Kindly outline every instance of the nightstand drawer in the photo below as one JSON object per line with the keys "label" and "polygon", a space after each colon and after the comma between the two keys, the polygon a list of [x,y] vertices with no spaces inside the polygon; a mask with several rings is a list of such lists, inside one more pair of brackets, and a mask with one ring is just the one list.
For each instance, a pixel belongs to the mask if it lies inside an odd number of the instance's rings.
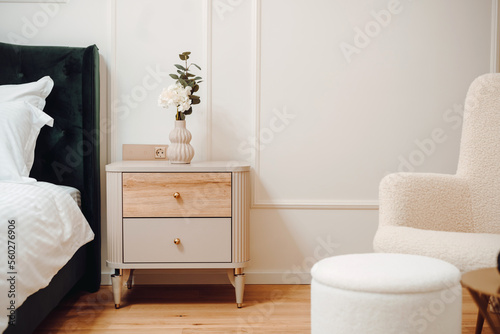
{"label": "nightstand drawer", "polygon": [[231,173],[123,173],[123,217],[231,217]]}
{"label": "nightstand drawer", "polygon": [[123,220],[123,237],[124,263],[182,262],[186,263],[193,262],[231,262],[231,218],[131,218]]}

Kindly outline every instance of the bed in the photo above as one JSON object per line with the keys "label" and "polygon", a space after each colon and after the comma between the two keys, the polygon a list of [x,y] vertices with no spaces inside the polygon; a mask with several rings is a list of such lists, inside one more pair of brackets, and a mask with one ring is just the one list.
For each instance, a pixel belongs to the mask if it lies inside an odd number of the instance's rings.
{"label": "bed", "polygon": [[100,250],[100,175],[99,152],[99,56],[96,45],[83,48],[65,47],[23,46],[0,43],[0,85],[20,84],[34,82],[45,76],[50,76],[54,83],[52,90],[47,98],[43,111],[54,119],[53,127],[43,126],[36,142],[35,156],[29,176],[37,180],[79,189],[81,198],[81,210],[94,235],[93,240],[81,247],[52,279],[49,285],[28,297],[21,306],[17,308],[15,326],[10,325],[4,333],[31,333],[71,289],[82,289],[92,292],[99,290],[101,277]]}

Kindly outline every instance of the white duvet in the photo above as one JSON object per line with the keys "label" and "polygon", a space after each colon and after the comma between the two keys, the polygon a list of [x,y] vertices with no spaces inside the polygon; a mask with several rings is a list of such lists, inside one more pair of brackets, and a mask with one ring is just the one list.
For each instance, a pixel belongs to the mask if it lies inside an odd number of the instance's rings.
{"label": "white duvet", "polygon": [[6,183],[0,182],[0,332],[4,331],[9,323],[10,310],[18,309],[28,296],[45,287],[49,284],[53,276],[66,264],[80,247],[94,238],[92,230],[75,202],[68,193],[52,184],[43,182],[25,183]]}

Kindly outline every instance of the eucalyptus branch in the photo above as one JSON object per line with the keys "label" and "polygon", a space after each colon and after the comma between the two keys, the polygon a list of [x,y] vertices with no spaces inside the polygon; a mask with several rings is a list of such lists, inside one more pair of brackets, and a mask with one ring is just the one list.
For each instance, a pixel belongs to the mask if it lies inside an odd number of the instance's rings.
{"label": "eucalyptus branch", "polygon": [[179,54],[179,58],[184,61],[184,66],[177,64],[173,64],[177,69],[177,74],[170,74],[170,77],[176,80],[176,84],[180,85],[178,89],[182,89],[181,95],[185,96],[187,95],[188,100],[185,99],[180,102],[174,101],[171,96],[168,96],[168,90],[175,90],[175,87],[170,87],[165,94],[168,97],[163,97],[164,93],[160,94],[160,105],[165,107],[170,105],[175,104],[177,108],[176,119],[181,120],[185,119],[185,115],[188,115],[192,113],[192,105],[200,104],[201,100],[199,96],[193,94],[199,90],[199,85],[202,81],[202,78],[189,72],[191,66],[195,66],[199,70],[201,70],[200,66],[194,63],[188,64],[190,52],[184,52]]}

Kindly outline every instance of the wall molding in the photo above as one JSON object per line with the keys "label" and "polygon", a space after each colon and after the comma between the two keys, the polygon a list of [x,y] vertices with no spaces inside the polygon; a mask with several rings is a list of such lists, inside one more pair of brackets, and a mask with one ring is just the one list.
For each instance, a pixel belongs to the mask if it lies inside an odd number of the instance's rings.
{"label": "wall molding", "polygon": [[[261,18],[261,0],[252,0],[252,46],[253,50],[252,55],[252,89],[253,103],[252,108],[254,112],[254,127],[255,139],[254,146],[255,148],[259,147],[260,135],[260,123],[261,101]],[[254,162],[254,170],[251,181],[252,185],[251,190],[251,207],[252,209],[261,204],[257,199],[257,179],[260,173],[260,154],[259,150],[255,149]]]}
{"label": "wall molding", "polygon": [[109,144],[108,163],[115,162],[117,159],[117,154],[118,150],[117,145],[117,119],[116,110],[114,104],[117,94],[116,81],[117,55],[116,36],[117,38],[116,5],[116,0],[109,0],[108,5],[109,18],[108,35],[109,53],[108,90],[109,94],[108,101],[108,109],[109,113],[108,118],[107,128]]}
{"label": "wall molding", "polygon": [[213,0],[204,0],[203,9],[203,25],[205,28],[205,32],[203,36],[204,64],[206,71],[204,82],[204,88],[206,104],[205,122],[206,124],[206,145],[205,160],[211,160],[212,156],[212,70],[213,64],[212,60],[213,36],[212,26],[213,14]]}
{"label": "wall molding", "polygon": [[491,44],[490,67],[490,72],[495,73],[500,71],[500,45],[498,39],[500,36],[500,11],[499,4],[498,0],[492,0],[492,13],[491,36]]}
{"label": "wall molding", "polygon": [[[287,209],[310,210],[378,210],[378,200],[338,200],[316,201],[305,200],[291,201],[284,200],[272,201],[265,201],[257,198],[257,180],[260,174],[261,166],[261,161],[260,152],[257,148],[255,151],[254,170],[252,177],[252,186],[251,209]],[[261,55],[262,0],[253,0],[252,5],[252,45],[253,49],[252,56],[252,62],[253,66],[252,70],[253,104],[252,108],[254,112],[255,118],[254,130],[255,132],[255,140],[254,147],[260,146],[261,104]]]}
{"label": "wall molding", "polygon": [[[378,210],[379,206],[378,200],[337,200],[315,201],[304,200],[292,201],[283,200],[271,201],[260,200],[257,195],[257,178],[259,177],[261,169],[261,162],[260,151],[255,149],[254,171],[252,181],[251,209],[288,209],[311,210]],[[255,115],[255,140],[254,147],[259,147],[261,112],[261,50],[262,0],[253,0],[252,7],[252,22],[253,66],[253,73],[252,82],[254,101],[253,108]],[[490,64],[490,72],[500,72],[500,44],[498,40],[500,36],[500,9],[498,0],[492,0],[492,7],[491,47]]]}
{"label": "wall molding", "polygon": [[491,58],[493,63],[491,69],[493,73],[500,72],[500,44],[498,40],[500,37],[500,6],[497,0],[493,0],[492,20],[491,27],[492,31],[491,36],[491,45],[492,53]]}
{"label": "wall molding", "polygon": [[374,201],[366,200],[364,201],[327,201],[323,202],[313,201],[281,201],[267,202],[263,201],[258,203],[253,203],[251,207],[253,209],[283,209],[306,210],[379,210],[379,201]]}
{"label": "wall molding", "polygon": [[[107,125],[110,130],[108,134],[110,148],[108,158],[109,163],[117,161],[117,154],[122,148],[117,147],[118,139],[118,121],[114,102],[117,96],[116,74],[117,70],[117,13],[117,0],[109,0],[108,4],[109,8],[109,14],[108,39],[110,54],[109,60],[110,64],[109,69],[108,85],[109,96],[108,105],[109,115],[108,119],[109,123]],[[203,56],[203,65],[202,69],[206,69],[203,88],[201,88],[205,94],[206,105],[205,120],[206,137],[205,156],[205,160],[211,160],[212,152],[212,62],[212,28],[213,0],[203,0],[202,18],[203,22],[202,44],[204,53]]]}

